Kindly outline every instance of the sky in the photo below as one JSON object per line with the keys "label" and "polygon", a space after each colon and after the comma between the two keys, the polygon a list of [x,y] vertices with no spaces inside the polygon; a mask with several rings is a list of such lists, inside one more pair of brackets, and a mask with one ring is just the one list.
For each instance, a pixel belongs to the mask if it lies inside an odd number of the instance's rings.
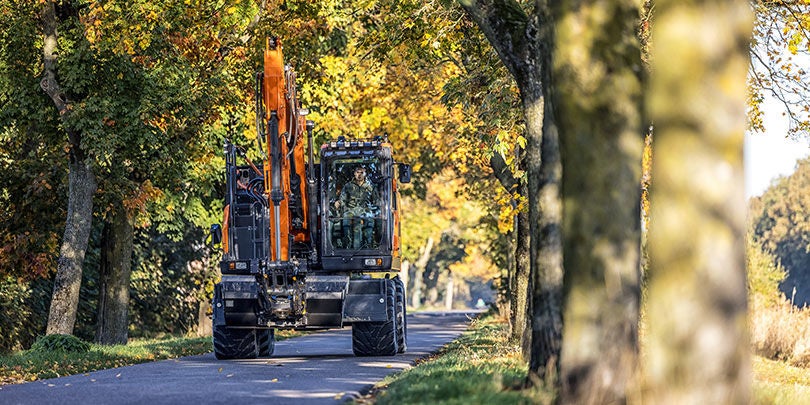
{"label": "sky", "polygon": [[786,138],[787,128],[787,118],[782,115],[781,111],[775,103],[765,103],[764,108],[766,133],[746,133],[744,149],[745,183],[745,192],[746,198],[761,195],[776,177],[791,175],[794,171],[797,160],[810,156],[810,143],[807,139],[793,140]]}

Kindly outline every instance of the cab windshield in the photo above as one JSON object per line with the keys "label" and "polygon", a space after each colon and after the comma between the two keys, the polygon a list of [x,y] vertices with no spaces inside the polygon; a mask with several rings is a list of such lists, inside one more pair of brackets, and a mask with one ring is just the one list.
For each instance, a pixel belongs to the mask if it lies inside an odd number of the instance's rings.
{"label": "cab windshield", "polygon": [[372,157],[353,157],[334,160],[328,163],[328,224],[328,243],[332,249],[360,250],[365,249],[378,249],[381,243],[384,224],[381,195],[384,182],[379,161]]}

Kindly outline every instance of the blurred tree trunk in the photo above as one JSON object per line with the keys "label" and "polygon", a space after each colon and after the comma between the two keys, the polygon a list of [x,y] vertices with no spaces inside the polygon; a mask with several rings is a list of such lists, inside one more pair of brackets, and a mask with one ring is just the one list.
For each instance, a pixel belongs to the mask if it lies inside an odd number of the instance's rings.
{"label": "blurred tree trunk", "polygon": [[438,305],[439,295],[439,279],[441,275],[441,267],[428,265],[424,272],[424,280],[423,280],[425,287],[425,301],[430,306],[434,306]]}
{"label": "blurred tree trunk", "polygon": [[636,0],[618,0],[610,2],[586,2],[567,0],[555,3],[553,7],[556,41],[553,66],[555,110],[562,152],[564,201],[563,250],[565,272],[563,349],[561,362],[562,384],[562,403],[573,404],[626,403],[628,391],[634,388],[638,358],[638,332],[640,289],[640,188],[644,130],[642,112],[642,68],[640,45],[637,35],[640,2]]}
{"label": "blurred tree trunk", "polygon": [[[409,283],[410,262],[407,260],[403,260],[401,263],[401,267],[399,272],[399,276],[402,281],[404,286],[407,288]],[[406,306],[407,304],[407,298],[406,301]],[[407,291],[405,293],[407,296]]]}
{"label": "blurred tree trunk", "polygon": [[60,251],[46,331],[47,334],[73,334],[79,298],[83,262],[87,247],[92,224],[93,200],[97,185],[89,159],[81,147],[82,134],[70,125],[71,102],[61,89],[57,77],[57,18],[53,1],[45,1],[42,10],[43,44],[43,77],[40,83],[41,88],[53,101],[68,137],[69,157],[69,187],[67,215]]}
{"label": "blurred tree trunk", "polygon": [[446,288],[445,294],[444,299],[445,297],[445,307],[448,311],[453,309],[454,295],[455,289],[454,284],[454,280],[452,272],[448,272]]}
{"label": "blurred tree trunk", "polygon": [[412,300],[412,305],[415,309],[421,306],[423,284],[425,269],[430,258],[430,256],[434,243],[433,237],[428,237],[428,238],[425,244],[420,250],[421,254],[419,258],[415,263],[415,270]]}
{"label": "blurred tree trunk", "polygon": [[646,402],[663,404],[694,403],[744,404],[751,402],[751,368],[748,342],[744,237],[746,209],[743,182],[743,138],[746,122],[746,86],[751,28],[750,3],[742,0],[722,0],[707,2],[670,1],[656,1],[653,30],[651,91],[648,105],[655,128],[649,245],[650,252],[647,353],[645,366]]}
{"label": "blurred tree trunk", "polygon": [[102,234],[99,293],[98,314],[98,321],[95,339],[97,343],[107,345],[126,344],[128,339],[128,329],[129,289],[132,260],[134,227],[125,209],[114,210],[105,222]]}

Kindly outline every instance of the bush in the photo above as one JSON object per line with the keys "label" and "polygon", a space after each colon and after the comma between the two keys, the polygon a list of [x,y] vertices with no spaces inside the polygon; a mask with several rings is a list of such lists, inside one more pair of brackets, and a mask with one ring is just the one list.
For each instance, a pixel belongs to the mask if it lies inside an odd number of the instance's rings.
{"label": "bush", "polygon": [[51,334],[38,338],[34,343],[31,349],[32,351],[43,352],[52,352],[59,351],[63,352],[82,353],[88,352],[90,349],[90,344],[72,335],[62,334]]}
{"label": "bush", "polygon": [[750,300],[757,305],[761,305],[767,307],[779,306],[786,299],[778,287],[786,277],[786,272],[779,262],[776,256],[764,250],[760,243],[749,236],[748,242],[746,245],[746,257],[747,261],[746,265],[748,274],[748,288]]}
{"label": "bush", "polygon": [[774,255],[767,252],[755,241],[750,238],[747,247],[747,263],[750,306],[749,316],[751,331],[751,342],[755,353],[771,359],[785,361],[795,366],[810,367],[810,308],[797,308],[779,291],[779,284],[785,279],[786,273]]}
{"label": "bush", "polygon": [[751,312],[752,343],[756,353],[765,357],[776,360],[785,361],[795,366],[804,367],[810,366],[810,309],[797,309],[786,300],[777,306],[767,306],[755,305]]}
{"label": "bush", "polygon": [[9,276],[0,276],[0,325],[0,353],[8,353],[29,348],[37,336],[42,334],[45,329],[52,288],[50,280],[40,279],[29,281],[22,280]]}

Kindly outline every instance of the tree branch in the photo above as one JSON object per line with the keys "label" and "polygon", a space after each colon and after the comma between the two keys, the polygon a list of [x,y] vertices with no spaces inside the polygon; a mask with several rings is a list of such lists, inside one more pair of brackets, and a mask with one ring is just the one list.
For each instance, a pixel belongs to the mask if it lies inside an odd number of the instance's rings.
{"label": "tree branch", "polygon": [[[57,67],[58,49],[57,19],[54,1],[50,0],[44,3],[42,13],[43,41],[43,77],[40,82],[40,86],[45,93],[50,97],[58,111],[60,119],[63,124],[65,123],[70,114],[70,102],[58,83],[56,71]],[[71,158],[79,161],[84,160],[84,154],[80,146],[81,140],[81,136],[68,125],[63,126],[68,136],[68,140],[71,146]]]}
{"label": "tree branch", "polygon": [[457,0],[469,16],[476,23],[492,45],[509,71],[518,83],[523,83],[527,74],[519,67],[531,58],[526,58],[529,48],[527,44],[529,37],[526,31],[529,24],[529,17],[516,1],[512,0]]}
{"label": "tree branch", "polygon": [[515,178],[509,169],[508,165],[500,154],[496,152],[490,159],[490,166],[493,170],[493,173],[505,189],[510,192],[513,192],[519,183],[519,179]]}

